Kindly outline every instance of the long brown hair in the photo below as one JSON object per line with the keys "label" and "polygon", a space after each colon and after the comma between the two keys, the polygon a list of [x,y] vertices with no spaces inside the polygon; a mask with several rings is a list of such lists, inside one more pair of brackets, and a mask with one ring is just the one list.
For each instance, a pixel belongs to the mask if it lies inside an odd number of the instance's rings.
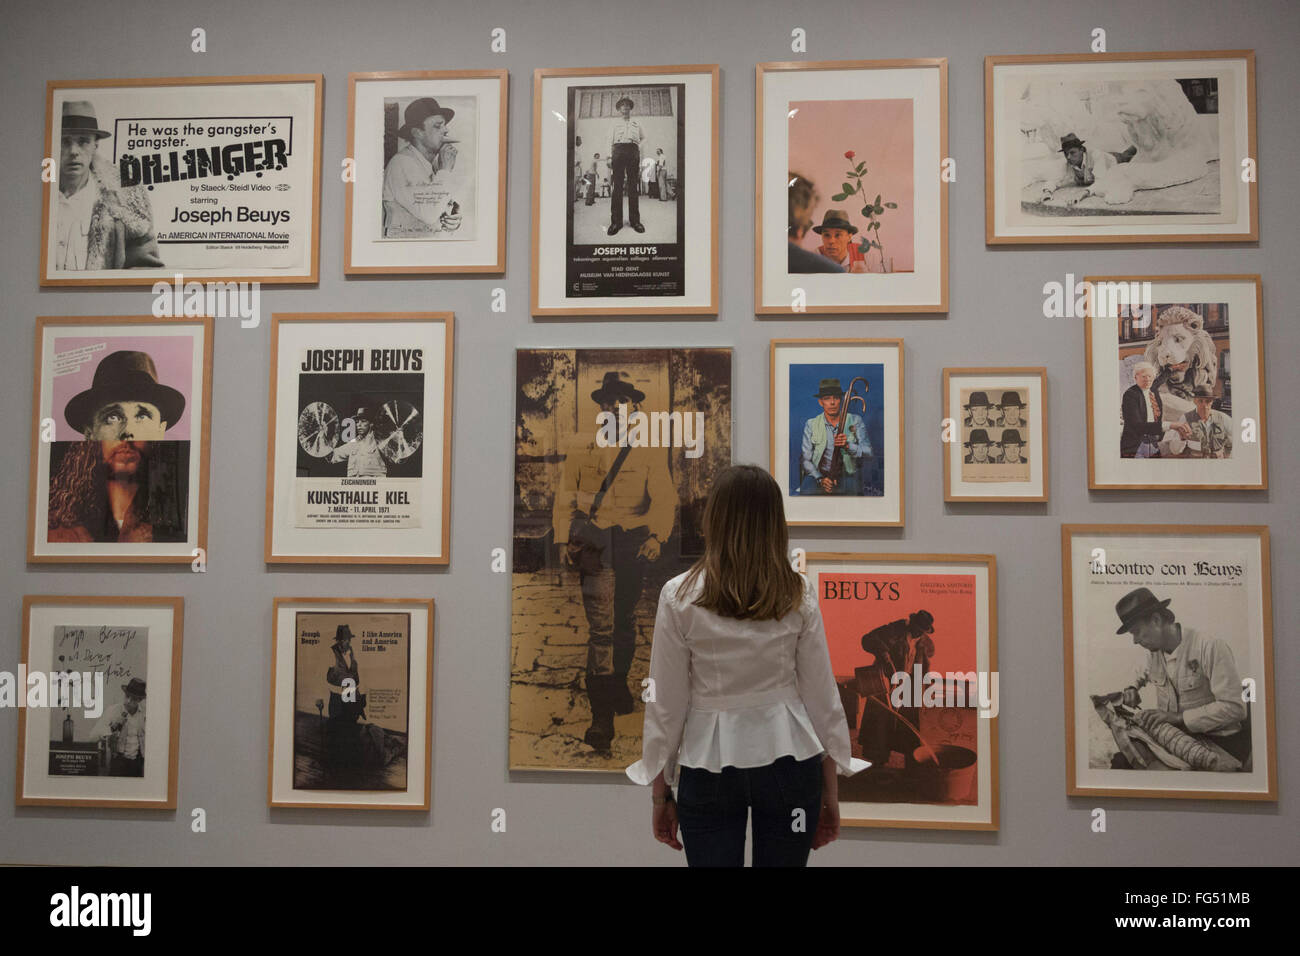
{"label": "long brown hair", "polygon": [[732,465],[717,478],[711,490],[704,513],[705,554],[691,567],[681,585],[681,593],[687,593],[697,580],[702,580],[702,591],[693,604],[713,611],[724,617],[762,621],[782,618],[801,603],[804,585],[801,576],[792,568],[788,554],[788,532],[780,487],[770,474],[756,465]]}

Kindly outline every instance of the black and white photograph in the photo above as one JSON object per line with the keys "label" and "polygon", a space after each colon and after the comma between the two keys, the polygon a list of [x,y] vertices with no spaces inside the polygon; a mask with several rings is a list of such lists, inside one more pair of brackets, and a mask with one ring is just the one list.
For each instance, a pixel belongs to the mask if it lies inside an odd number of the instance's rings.
{"label": "black and white photograph", "polygon": [[1149,535],[1144,526],[1097,527],[1067,526],[1062,530],[1069,585],[1066,604],[1067,668],[1074,701],[1069,712],[1071,792],[1107,792],[1144,796],[1214,796],[1265,800],[1273,786],[1271,670],[1267,531],[1256,528],[1155,527]]}
{"label": "black and white photograph", "polygon": [[684,282],[684,231],[685,85],[679,83],[638,86],[575,86],[568,88],[572,198],[568,220],[567,284],[571,297],[629,296],[681,296]]}
{"label": "black and white photograph", "polygon": [[539,69],[534,74],[533,240],[533,315],[716,314],[718,246],[718,66],[690,66]]}
{"label": "black and white photograph", "polygon": [[994,126],[989,171],[996,222],[990,240],[1069,237],[1078,241],[1119,241],[1151,235],[1151,241],[1172,240],[1184,234],[1206,238],[1249,238],[1255,221],[1253,182],[1243,182],[1241,163],[1253,154],[1253,57],[1212,53],[1185,56],[1172,54],[1102,55],[1079,62],[1069,57],[991,57],[986,61],[990,87],[988,122]]}
{"label": "black and white photograph", "polygon": [[476,234],[477,212],[477,98],[445,95],[441,101],[429,96],[411,97],[385,97],[383,105],[383,181],[380,213],[383,239],[406,240],[472,241]]}
{"label": "black and white photograph", "polygon": [[150,285],[176,276],[305,283],[317,279],[321,76],[207,77],[165,80],[117,80],[94,83],[50,82],[48,92],[47,136],[52,157],[58,157],[57,177],[47,185],[42,250],[41,285]]}
{"label": "black and white photograph", "polygon": [[450,535],[450,437],[454,317],[450,313],[274,314],[270,423],[272,450],[268,463],[266,561],[292,563],[447,563]]}
{"label": "black and white photograph", "polygon": [[145,766],[148,627],[101,625],[97,627],[57,625],[53,630],[53,655],[51,674],[102,675],[104,683],[97,685],[99,717],[90,717],[84,708],[73,707],[70,701],[52,701],[50,720],[49,773],[53,776],[87,775],[92,776],[143,777]]}

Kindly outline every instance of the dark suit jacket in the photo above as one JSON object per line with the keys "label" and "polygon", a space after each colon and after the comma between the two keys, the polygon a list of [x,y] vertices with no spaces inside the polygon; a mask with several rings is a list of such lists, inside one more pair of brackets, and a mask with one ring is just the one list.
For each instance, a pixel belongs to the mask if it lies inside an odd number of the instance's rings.
{"label": "dark suit jacket", "polygon": [[[1121,410],[1123,425],[1121,436],[1121,456],[1127,458],[1134,457],[1144,435],[1149,435],[1155,441],[1160,440],[1163,430],[1162,421],[1147,422],[1143,396],[1141,388],[1135,384],[1125,391],[1122,397]],[[1162,418],[1163,410],[1159,397],[1153,390],[1157,406]]]}

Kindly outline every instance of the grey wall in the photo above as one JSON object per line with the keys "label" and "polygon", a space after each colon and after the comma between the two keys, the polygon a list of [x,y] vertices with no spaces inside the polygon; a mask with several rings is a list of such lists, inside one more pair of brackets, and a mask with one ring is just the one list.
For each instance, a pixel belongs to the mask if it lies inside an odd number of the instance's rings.
{"label": "grey wall", "polygon": [[[0,513],[0,670],[17,667],[22,594],[182,594],[186,604],[179,808],[175,814],[12,808],[17,713],[0,710],[0,861],[107,864],[357,863],[680,864],[683,858],[651,840],[647,791],[599,775],[507,773],[509,576],[489,573],[489,551],[511,538],[512,352],[516,346],[727,344],[735,348],[735,459],[767,462],[767,340],[779,336],[903,336],[906,344],[907,523],[904,530],[800,537],[806,548],[997,553],[999,564],[1001,831],[985,835],[858,829],[813,857],[817,864],[1231,864],[1300,862],[1295,631],[1297,421],[1287,405],[1297,394],[1297,205],[1295,91],[1300,88],[1300,6],[1283,0],[1235,4],[1214,0],[779,2],[772,0],[549,0],[545,3],[312,0],[146,3],[10,0],[0,45],[5,95],[0,99],[4,348],[0,350],[0,395],[10,483]],[[217,320],[213,393],[210,563],[206,575],[182,570],[26,568],[24,558],[34,316],[148,313],[148,290],[38,290],[40,165],[45,81],[54,79],[270,73],[326,74],[320,287],[264,290],[262,312],[451,309],[458,315],[450,571],[269,571],[262,562],[269,320],[253,331]],[[1067,799],[1065,795],[1059,526],[1063,522],[1177,522],[1267,523],[1272,528],[1279,803]],[[1106,27],[1111,51],[1253,49],[1257,52],[1261,243],[1160,248],[991,250],[984,246],[983,58],[986,54],[1086,52],[1092,27]],[[753,314],[754,62],[791,59],[789,30],[807,29],[810,60],[948,56],[951,151],[959,163],[950,206],[951,311],[946,319],[756,320]],[[532,69],[543,66],[721,63],[721,313],[716,321],[533,321],[528,314]],[[1096,495],[1086,491],[1083,337],[1077,321],[1042,319],[1042,284],[1067,274],[1258,273],[1263,274],[1272,492]],[[434,596],[436,616],[432,813],[267,810],[266,786],[271,604],[274,595]],[[348,71],[501,67],[510,68],[508,274],[502,278],[347,280],[342,277],[343,187],[337,175],[345,144]],[[1047,365],[1053,429],[1050,504],[944,506],[937,435],[943,366]],[[1089,832],[1092,805],[1109,808],[1109,833]],[[508,54],[490,54],[488,30],[507,28]],[[189,52],[192,27],[208,29],[208,54]],[[508,289],[508,313],[489,312],[491,289]],[[207,809],[208,833],[190,833],[191,808]],[[507,809],[507,833],[489,831],[492,808]]]}

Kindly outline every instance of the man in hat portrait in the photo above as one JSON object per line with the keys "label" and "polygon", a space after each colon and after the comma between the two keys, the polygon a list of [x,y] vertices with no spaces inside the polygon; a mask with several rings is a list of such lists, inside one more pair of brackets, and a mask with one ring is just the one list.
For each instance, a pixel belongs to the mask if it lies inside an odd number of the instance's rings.
{"label": "man in hat portrait", "polygon": [[874,658],[871,664],[855,669],[859,692],[866,701],[860,724],[858,737],[862,757],[878,769],[885,768],[892,752],[903,753],[905,766],[915,763],[914,752],[920,743],[915,727],[920,727],[920,707],[894,707],[891,700],[894,674],[904,673],[914,680],[917,667],[923,676],[930,671],[930,663],[935,651],[933,614],[921,608],[906,619],[898,619],[875,628],[861,637],[862,648]]}
{"label": "man in hat portrait", "polygon": [[328,717],[326,725],[326,756],[331,775],[335,780],[360,770],[362,746],[358,726],[359,720],[365,716],[366,697],[362,692],[356,655],[351,645],[354,635],[347,623],[337,625],[335,641],[330,647],[335,662],[327,669],[326,678],[329,692]]}
{"label": "man in hat portrait", "polygon": [[117,776],[142,777],[144,768],[145,740],[145,715],[142,705],[146,698],[146,681],[138,677],[132,677],[126,684],[122,685],[123,701],[120,707],[105,714],[91,732],[91,736],[98,740],[108,738],[108,751],[110,755],[108,775]]}
{"label": "man in hat portrait", "polygon": [[[1147,652],[1143,664],[1136,669],[1134,682],[1122,690],[1121,702],[1129,708],[1142,708],[1141,690],[1149,684],[1156,689],[1156,705],[1154,719],[1195,735],[1203,735],[1246,765],[1252,751],[1247,709],[1242,700],[1242,684],[1231,647],[1223,640],[1179,623],[1170,606],[1172,598],[1160,600],[1148,587],[1140,587],[1126,593],[1114,607],[1121,624],[1115,634],[1131,633],[1133,644]],[[1115,769],[1132,769],[1122,752],[1115,755],[1111,767]]]}
{"label": "man in hat portrait", "polygon": [[991,464],[996,463],[996,459],[990,455],[991,443],[988,431],[984,428],[973,428],[965,444],[970,451],[962,460],[967,464]]}
{"label": "man in hat portrait", "polygon": [[1001,456],[1000,460],[1002,464],[1015,464],[1028,463],[1028,457],[1024,453],[1022,436],[1017,428],[1007,428],[1002,431],[999,441],[1001,448]]}
{"label": "man in hat portrait", "polygon": [[990,415],[992,406],[985,391],[972,391],[964,407],[966,412],[964,427],[988,427],[996,424]]}
{"label": "man in hat portrait", "polygon": [[857,273],[864,273],[868,271],[865,256],[852,238],[860,230],[849,222],[846,209],[829,209],[824,215],[822,223],[813,227],[813,231],[822,237],[822,244],[817,248],[817,253],[842,267],[846,272]]}
{"label": "man in hat portrait", "polygon": [[822,409],[821,413],[805,421],[801,442],[799,495],[862,495],[863,491],[861,459],[871,456],[873,451],[862,416],[847,411],[844,389],[839,378],[823,378],[814,397]]}
{"label": "man in hat portrait", "polygon": [[1024,424],[1023,413],[1025,406],[1018,391],[1008,390],[1003,392],[999,406],[1000,415],[999,420],[994,423],[1004,427],[1012,427],[1019,428]]}
{"label": "man in hat portrait", "polygon": [[608,143],[612,166],[611,222],[607,230],[609,237],[617,234],[623,226],[623,198],[625,191],[627,196],[627,220],[632,229],[639,233],[644,233],[645,228],[641,221],[639,204],[640,149],[645,137],[643,129],[639,122],[630,117],[635,105],[631,97],[622,96],[615,105],[621,117],[612,124]]}
{"label": "man in hat portrait", "polygon": [[336,447],[333,451],[330,458],[331,463],[337,463],[347,460],[347,477],[361,477],[365,476],[384,477],[388,474],[387,464],[382,455],[374,431],[372,414],[366,406],[359,406],[353,413],[352,418],[355,430],[355,438]]}
{"label": "man in hat portrait", "polygon": [[455,233],[461,226],[460,204],[454,198],[448,179],[457,161],[457,140],[450,135],[448,128],[455,114],[453,109],[442,107],[433,97],[420,97],[408,103],[403,114],[404,122],[397,132],[400,146],[385,167],[382,194],[384,219],[383,234],[385,238],[428,238]]}
{"label": "man in hat portrait", "polygon": [[163,266],[155,235],[151,206],[145,186],[122,187],[115,166],[98,154],[100,141],[113,135],[100,127],[93,105],[88,101],[67,101],[63,103],[55,232],[54,269],[68,271],[81,271]]}
{"label": "man in hat portrait", "polygon": [[1232,421],[1222,412],[1213,408],[1215,397],[1213,388],[1203,384],[1197,386],[1194,391],[1195,408],[1185,414],[1183,423],[1188,429],[1183,436],[1189,444],[1194,443],[1199,449],[1193,448],[1191,454],[1195,457],[1224,459],[1232,456]]}
{"label": "man in hat portrait", "polygon": [[561,483],[555,494],[552,523],[564,568],[577,571],[588,632],[585,677],[592,722],[583,739],[599,754],[608,755],[615,733],[614,716],[633,713],[634,701],[627,682],[637,643],[636,606],[641,597],[648,565],[658,560],[675,526],[678,493],[669,470],[667,449],[630,446],[622,421],[617,445],[602,448],[597,442],[596,411],[631,414],[646,397],[625,371],[607,371],[590,397],[597,409],[578,417],[591,427],[581,428],[564,457]]}
{"label": "man in hat portrait", "polygon": [[86,441],[56,444],[65,452],[50,483],[47,538],[51,542],[145,542],[186,540],[187,506],[183,489],[188,480],[188,470],[181,476],[176,446],[188,443],[164,441],[166,431],[178,422],[187,402],[179,391],[159,382],[153,358],[143,351],[124,351],[111,352],[96,366],[91,387],[73,396],[65,405],[64,416],[69,426],[83,435]]}
{"label": "man in hat portrait", "polygon": [[[1131,161],[1138,151],[1136,145],[1130,145],[1126,150],[1118,152],[1102,151],[1098,154],[1085,148],[1085,143],[1073,131],[1061,138],[1059,151],[1064,156],[1064,166],[1055,182],[1044,185],[1042,199],[1049,200],[1057,189],[1069,187],[1087,187],[1095,184],[1098,172],[1102,173],[1116,165]],[[1094,159],[1099,155],[1103,166],[1098,171],[1094,165]]]}

